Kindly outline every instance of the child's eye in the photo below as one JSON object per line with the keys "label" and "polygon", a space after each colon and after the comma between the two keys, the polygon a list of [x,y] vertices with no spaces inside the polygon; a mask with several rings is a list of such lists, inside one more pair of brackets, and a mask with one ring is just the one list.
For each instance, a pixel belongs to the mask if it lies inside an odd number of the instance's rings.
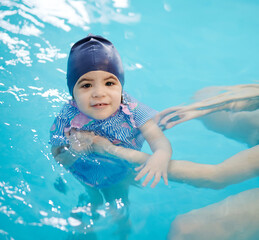
{"label": "child's eye", "polygon": [[91,86],[91,84],[89,83],[85,83],[87,84],[82,85],[82,88],[90,88]]}
{"label": "child's eye", "polygon": [[115,84],[114,83],[110,81],[109,81],[108,82],[107,81],[105,85],[107,86],[111,86]]}

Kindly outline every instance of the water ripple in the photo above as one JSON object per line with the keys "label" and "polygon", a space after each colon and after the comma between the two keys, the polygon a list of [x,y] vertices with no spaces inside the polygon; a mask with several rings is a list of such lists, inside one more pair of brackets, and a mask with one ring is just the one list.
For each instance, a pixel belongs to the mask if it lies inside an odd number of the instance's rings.
{"label": "water ripple", "polygon": [[110,1],[106,0],[90,1],[90,2],[71,0],[47,0],[43,1],[31,0],[23,0],[19,2],[8,0],[1,0],[0,23],[0,40],[9,51],[8,57],[0,58],[0,70],[8,71],[5,66],[14,66],[20,63],[28,67],[32,66],[35,56],[37,62],[42,63],[52,62],[58,59],[66,58],[67,54],[63,53],[49,41],[44,38],[45,32],[45,28],[50,25],[64,32],[69,32],[74,27],[79,27],[85,31],[89,30],[92,23],[98,23],[107,24],[112,21],[126,24],[140,21],[140,15],[129,11],[129,0],[120,1],[116,0]]}

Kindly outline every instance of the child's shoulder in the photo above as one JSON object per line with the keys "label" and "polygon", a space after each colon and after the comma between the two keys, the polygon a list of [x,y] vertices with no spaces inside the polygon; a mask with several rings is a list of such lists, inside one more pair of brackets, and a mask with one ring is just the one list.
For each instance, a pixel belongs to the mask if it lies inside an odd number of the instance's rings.
{"label": "child's shoulder", "polygon": [[134,111],[139,104],[139,101],[138,101],[126,92],[123,92],[123,102],[122,100],[123,105],[127,106],[128,107],[130,111]]}
{"label": "child's shoulder", "polygon": [[123,102],[126,103],[131,102],[135,100],[131,95],[124,91],[123,92],[122,96],[123,94]]}
{"label": "child's shoulder", "polygon": [[123,92],[123,103],[127,105],[128,105],[129,109],[134,112],[136,113],[137,112],[141,111],[150,112],[154,112],[154,110],[157,114],[157,111],[153,109],[147,105],[141,102],[126,92]]}
{"label": "child's shoulder", "polygon": [[137,128],[141,126],[156,115],[157,113],[157,111],[153,109],[148,106],[137,100],[126,92],[123,92],[123,109],[122,111],[129,115],[131,121]]}

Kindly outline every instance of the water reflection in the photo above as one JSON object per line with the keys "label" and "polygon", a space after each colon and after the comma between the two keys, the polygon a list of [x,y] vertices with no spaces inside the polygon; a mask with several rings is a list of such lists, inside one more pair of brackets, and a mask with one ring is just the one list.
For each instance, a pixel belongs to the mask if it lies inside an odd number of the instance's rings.
{"label": "water reflection", "polygon": [[[63,90],[57,88],[59,77],[63,81],[65,77],[65,72],[62,66],[53,65],[53,69],[43,68],[66,58],[66,51],[57,41],[65,37],[65,33],[74,34],[73,29],[79,29],[82,34],[91,31],[94,23],[108,24],[112,22],[129,24],[140,21],[141,15],[130,11],[130,0],[99,0],[95,1],[59,0],[52,1],[24,0],[13,1],[7,0],[1,0],[0,19],[0,46],[1,50],[0,63],[0,70],[3,74],[0,81],[0,102],[2,118],[1,127],[1,147],[2,151],[0,171],[0,220],[1,224],[0,237],[14,239],[9,235],[17,234],[8,229],[19,229],[19,225],[26,226],[29,233],[35,232],[35,226],[44,227],[36,230],[43,236],[46,232],[44,226],[51,226],[62,231],[74,231],[74,228],[80,225],[80,221],[67,215],[77,204],[77,197],[83,190],[58,166],[54,164],[47,145],[48,138],[46,132],[54,113],[52,107],[57,109],[67,100],[69,95]],[[138,230],[136,237],[147,227],[146,223],[150,212],[156,209],[151,194],[150,202],[143,206],[141,200],[133,202],[135,209],[134,215],[142,214],[141,219],[137,216],[138,221],[135,226]],[[52,185],[56,179],[57,173],[68,180],[69,194],[65,195],[57,192]],[[108,205],[95,211],[105,220],[95,227],[96,231],[106,226],[112,217],[108,214]],[[243,133],[253,137],[251,141],[238,139],[239,141],[246,142],[251,146],[258,142],[258,131],[246,127],[238,130],[244,129]],[[200,118],[208,128],[218,132],[219,120],[212,122],[213,114]],[[172,211],[172,201],[179,199],[175,193],[180,189],[175,188],[173,192],[174,196],[168,200],[170,207],[166,210],[167,214],[159,216],[158,220],[168,216]],[[91,228],[93,221],[87,209],[79,209],[84,213],[86,226]],[[228,121],[233,120],[237,115],[246,114],[247,111],[238,112],[225,111],[223,116],[229,116]],[[141,63],[133,63],[126,66],[126,70],[132,70],[146,68]],[[166,0],[163,5],[166,12],[172,12],[176,6]],[[257,113],[253,118],[247,118],[256,122],[258,118],[258,110],[248,111],[251,115]],[[203,105],[194,110],[210,110],[217,105],[208,107]],[[125,39],[134,38],[134,33],[125,31]],[[118,198],[115,205],[121,209],[123,204]],[[218,117],[223,123],[222,112],[214,112]],[[50,82],[45,73],[49,71],[53,76]],[[225,91],[229,88],[221,89],[214,88],[215,92]],[[141,56],[136,56],[137,61],[145,62]],[[158,201],[159,215],[161,208],[161,200]],[[179,28],[184,31],[185,26],[179,24]],[[55,86],[47,83],[57,81]],[[245,99],[256,99],[256,95]],[[205,94],[214,89],[206,89]],[[176,36],[185,37],[176,32]],[[243,203],[241,209],[248,204]],[[5,166],[11,163],[10,168]],[[185,190],[179,193],[185,194]],[[170,219],[175,215],[169,215]],[[143,58],[153,57],[150,55]],[[192,149],[188,150],[193,154]],[[232,137],[237,139],[237,135]],[[210,193],[206,197],[210,197]]]}
{"label": "water reflection", "polygon": [[[111,21],[126,23],[138,22],[141,15],[127,11],[129,4],[128,0],[120,1],[115,1],[101,0],[95,1],[55,0],[55,2],[48,0],[44,1],[30,0],[17,1],[1,0],[0,23],[0,41],[6,46],[10,53],[5,59],[1,58],[1,69],[4,70],[4,66],[13,65],[20,63],[31,67],[34,61],[33,57],[36,56],[36,61],[41,63],[52,62],[55,60],[64,58],[68,55],[64,53],[49,41],[44,38],[46,27],[52,26],[65,32],[71,31],[72,27],[78,27],[85,31],[89,30],[92,23],[100,23],[107,24]],[[36,37],[37,42],[33,37]],[[12,54],[16,56],[13,58]]]}
{"label": "water reflection", "polygon": [[[1,172],[0,187],[0,214],[1,222],[0,237],[13,239],[8,230],[11,226],[22,225],[28,228],[47,226],[51,226],[65,232],[74,230],[81,225],[89,229],[93,226],[92,212],[83,211],[84,219],[73,218],[70,213],[76,205],[77,197],[82,191],[78,183],[68,177],[59,166],[54,164],[48,148],[48,134],[45,130],[49,128],[48,118],[56,113],[50,107],[59,108],[69,97],[65,90],[61,90],[47,84],[43,68],[49,63],[64,59],[67,55],[59,42],[59,38],[61,37],[76,28],[84,34],[91,29],[91,24],[96,23],[109,24],[110,22],[129,23],[138,22],[141,16],[129,10],[130,5],[128,0],[120,1],[99,0],[95,1],[58,0],[52,1],[22,0],[18,1],[2,0],[0,12],[0,46],[2,55],[0,57],[0,70],[2,74],[0,86],[0,99],[2,119],[1,126],[3,133],[1,145],[5,150],[0,168]],[[64,179],[68,179],[70,188],[68,195],[58,195],[53,185],[56,178],[55,171]],[[105,224],[95,225],[95,229],[101,229],[110,219],[115,218],[108,212],[109,206],[105,206],[96,210],[96,214],[105,218]],[[66,72],[59,66],[53,64],[53,69],[61,75],[50,74],[53,79],[59,78],[64,80]],[[118,208],[122,209],[122,202],[118,200],[117,204]],[[63,35],[52,36],[55,31]],[[49,194],[43,193],[46,188]],[[134,68],[141,68],[137,64]]]}

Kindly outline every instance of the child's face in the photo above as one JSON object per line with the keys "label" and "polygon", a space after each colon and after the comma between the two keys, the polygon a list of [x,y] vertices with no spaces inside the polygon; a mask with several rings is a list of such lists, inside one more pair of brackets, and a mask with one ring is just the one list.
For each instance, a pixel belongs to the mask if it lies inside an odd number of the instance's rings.
{"label": "child's face", "polygon": [[114,74],[104,71],[91,71],[81,76],[75,85],[73,92],[74,98],[80,111],[90,117],[95,119],[102,120],[107,118],[117,111],[120,105],[121,101],[122,87],[120,82]]}

